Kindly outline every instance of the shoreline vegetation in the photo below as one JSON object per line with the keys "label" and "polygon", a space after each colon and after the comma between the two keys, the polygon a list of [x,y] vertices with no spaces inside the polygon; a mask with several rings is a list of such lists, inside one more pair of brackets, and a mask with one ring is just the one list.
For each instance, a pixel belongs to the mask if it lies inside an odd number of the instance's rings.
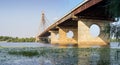
{"label": "shoreline vegetation", "polygon": [[[0,42],[35,42],[35,38],[34,37],[26,38],[13,37],[7,36],[0,36]],[[120,39],[110,39],[111,42],[120,42]],[[41,42],[41,41],[40,40],[40,42]]]}
{"label": "shoreline vegetation", "polygon": [[22,38],[16,37],[4,36],[0,36],[0,42],[35,42],[35,38],[32,37],[28,38]]}

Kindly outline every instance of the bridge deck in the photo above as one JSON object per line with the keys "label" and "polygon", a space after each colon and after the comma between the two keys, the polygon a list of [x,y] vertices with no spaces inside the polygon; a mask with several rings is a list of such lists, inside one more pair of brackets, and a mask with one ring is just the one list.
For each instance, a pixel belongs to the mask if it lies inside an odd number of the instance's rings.
{"label": "bridge deck", "polygon": [[111,20],[112,18],[107,14],[109,13],[106,13],[105,9],[107,8],[103,7],[107,4],[106,3],[105,1],[107,0],[86,0],[77,7],[64,16],[49,27],[40,34],[39,37],[43,37],[48,36],[50,35],[49,30],[53,29],[54,30],[58,30],[57,27],[58,26],[72,26],[77,27],[77,21],[75,20],[73,20],[73,16],[77,16],[78,18],[93,19],[98,19],[107,20]]}

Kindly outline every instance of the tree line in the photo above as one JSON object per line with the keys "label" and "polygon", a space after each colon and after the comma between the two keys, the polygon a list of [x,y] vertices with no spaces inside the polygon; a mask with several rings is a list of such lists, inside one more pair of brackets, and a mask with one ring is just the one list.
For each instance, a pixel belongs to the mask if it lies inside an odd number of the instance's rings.
{"label": "tree line", "polygon": [[35,42],[35,38],[32,37],[28,38],[22,38],[16,37],[4,36],[0,36],[0,41],[11,42]]}
{"label": "tree line", "polygon": [[[106,13],[109,13],[109,17],[115,18],[113,19],[117,22],[115,23],[113,23],[109,25],[106,27],[104,28],[106,28],[105,33],[110,33],[110,37],[113,37],[111,38],[115,40],[113,41],[120,41],[120,22],[119,24],[120,20],[120,0],[106,0],[107,5],[105,5],[106,11]],[[119,22],[118,23],[118,21],[119,21]]]}

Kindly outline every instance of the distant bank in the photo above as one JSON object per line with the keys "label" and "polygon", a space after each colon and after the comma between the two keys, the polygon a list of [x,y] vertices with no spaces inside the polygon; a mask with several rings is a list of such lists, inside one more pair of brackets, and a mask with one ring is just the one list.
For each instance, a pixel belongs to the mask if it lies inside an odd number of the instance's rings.
{"label": "distant bank", "polygon": [[0,42],[35,42],[35,38],[32,37],[28,38],[22,38],[16,37],[4,36],[0,36]]}

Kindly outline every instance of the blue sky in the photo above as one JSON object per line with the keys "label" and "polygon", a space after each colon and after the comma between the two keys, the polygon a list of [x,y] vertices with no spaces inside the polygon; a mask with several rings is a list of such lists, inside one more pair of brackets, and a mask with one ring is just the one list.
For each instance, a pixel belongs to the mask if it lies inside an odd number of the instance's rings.
{"label": "blue sky", "polygon": [[69,12],[69,11],[83,1],[81,0],[0,0],[0,36],[5,36],[22,37],[31,37],[35,36],[38,32],[39,27],[40,23],[41,12],[44,11],[46,16],[50,23],[55,22],[55,20],[61,17],[66,13]]}

